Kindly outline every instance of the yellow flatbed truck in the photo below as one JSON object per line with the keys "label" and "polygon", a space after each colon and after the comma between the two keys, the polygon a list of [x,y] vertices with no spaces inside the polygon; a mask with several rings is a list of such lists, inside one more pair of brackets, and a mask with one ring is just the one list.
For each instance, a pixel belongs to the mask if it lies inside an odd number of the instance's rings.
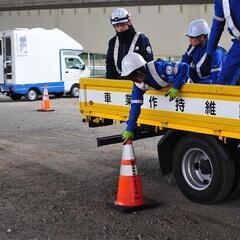
{"label": "yellow flatbed truck", "polygon": [[[239,183],[240,135],[240,87],[233,86],[186,84],[182,87],[180,95],[174,100],[170,102],[168,97],[164,97],[167,89],[162,89],[161,91],[149,90],[144,94],[144,101],[138,121],[138,126],[150,126],[147,131],[151,132],[148,136],[161,135],[158,145],[158,153],[161,170],[163,175],[173,173],[177,184],[180,189],[185,196],[192,201],[205,204],[212,204],[221,201],[234,193],[238,188]],[[80,111],[82,114],[83,121],[88,122],[90,127],[101,126],[112,124],[114,120],[127,121],[130,109],[132,85],[132,81],[118,80],[96,79],[85,78],[80,80]],[[119,142],[119,135],[117,141],[115,137],[103,140],[101,145],[105,144]]]}

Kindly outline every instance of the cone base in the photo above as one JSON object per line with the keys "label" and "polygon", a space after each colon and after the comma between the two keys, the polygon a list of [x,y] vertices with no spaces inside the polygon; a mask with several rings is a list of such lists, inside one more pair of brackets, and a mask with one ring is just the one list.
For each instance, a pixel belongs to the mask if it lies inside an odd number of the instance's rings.
{"label": "cone base", "polygon": [[39,109],[36,111],[45,112],[51,112],[56,110],[53,109],[45,109],[47,110],[43,109]]}
{"label": "cone base", "polygon": [[114,203],[108,203],[108,205],[117,210],[124,213],[129,213],[138,211],[148,209],[154,208],[158,206],[160,204],[155,201],[150,199],[144,199],[144,204],[139,206],[125,206],[117,205]]}

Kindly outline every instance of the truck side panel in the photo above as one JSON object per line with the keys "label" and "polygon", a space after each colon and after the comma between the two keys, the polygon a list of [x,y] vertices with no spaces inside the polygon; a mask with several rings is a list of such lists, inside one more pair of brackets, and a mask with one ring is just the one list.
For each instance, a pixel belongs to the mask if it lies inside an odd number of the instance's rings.
{"label": "truck side panel", "polygon": [[[145,124],[159,127],[161,129],[172,129],[193,132],[208,134],[218,136],[221,138],[227,137],[240,139],[240,87],[232,86],[189,84],[184,84],[179,97],[170,103],[168,98],[164,96],[167,89],[163,89],[160,91],[147,91],[144,96],[144,102],[140,116],[138,120],[138,124]],[[132,82],[120,80],[90,79],[81,79],[80,102],[80,110],[86,117],[91,116],[126,121],[128,117],[131,98],[131,94]]]}

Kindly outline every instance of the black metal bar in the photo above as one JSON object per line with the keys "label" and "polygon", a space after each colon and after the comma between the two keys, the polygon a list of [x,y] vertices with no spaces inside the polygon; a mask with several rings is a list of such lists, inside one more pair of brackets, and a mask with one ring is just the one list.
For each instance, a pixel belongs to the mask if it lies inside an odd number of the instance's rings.
{"label": "black metal bar", "polygon": [[122,136],[120,133],[119,135],[115,135],[104,137],[97,138],[97,146],[99,147],[101,146],[113,144],[122,142]]}
{"label": "black metal bar", "polygon": [[[97,138],[97,145],[98,147],[112,144],[121,143],[122,141],[122,136],[120,133],[119,135],[115,135],[104,137]],[[144,131],[142,132],[138,132],[133,139],[134,141],[137,140],[145,138],[153,137],[158,136],[163,134],[163,132],[161,131],[154,132],[150,131]]]}

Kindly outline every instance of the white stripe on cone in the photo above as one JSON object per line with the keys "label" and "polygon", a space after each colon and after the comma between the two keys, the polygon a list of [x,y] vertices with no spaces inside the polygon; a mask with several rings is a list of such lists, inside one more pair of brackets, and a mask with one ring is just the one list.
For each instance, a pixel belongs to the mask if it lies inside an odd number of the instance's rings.
{"label": "white stripe on cone", "polygon": [[120,172],[120,176],[134,176],[138,175],[138,173],[136,165],[121,165]]}
{"label": "white stripe on cone", "polygon": [[43,100],[49,100],[48,90],[47,87],[44,87],[43,98]]}
{"label": "white stripe on cone", "polygon": [[47,95],[43,95],[43,99],[44,101],[49,100],[49,96]]}
{"label": "white stripe on cone", "polygon": [[135,158],[134,150],[132,144],[125,144],[123,148],[122,159],[123,160],[134,160]]}

